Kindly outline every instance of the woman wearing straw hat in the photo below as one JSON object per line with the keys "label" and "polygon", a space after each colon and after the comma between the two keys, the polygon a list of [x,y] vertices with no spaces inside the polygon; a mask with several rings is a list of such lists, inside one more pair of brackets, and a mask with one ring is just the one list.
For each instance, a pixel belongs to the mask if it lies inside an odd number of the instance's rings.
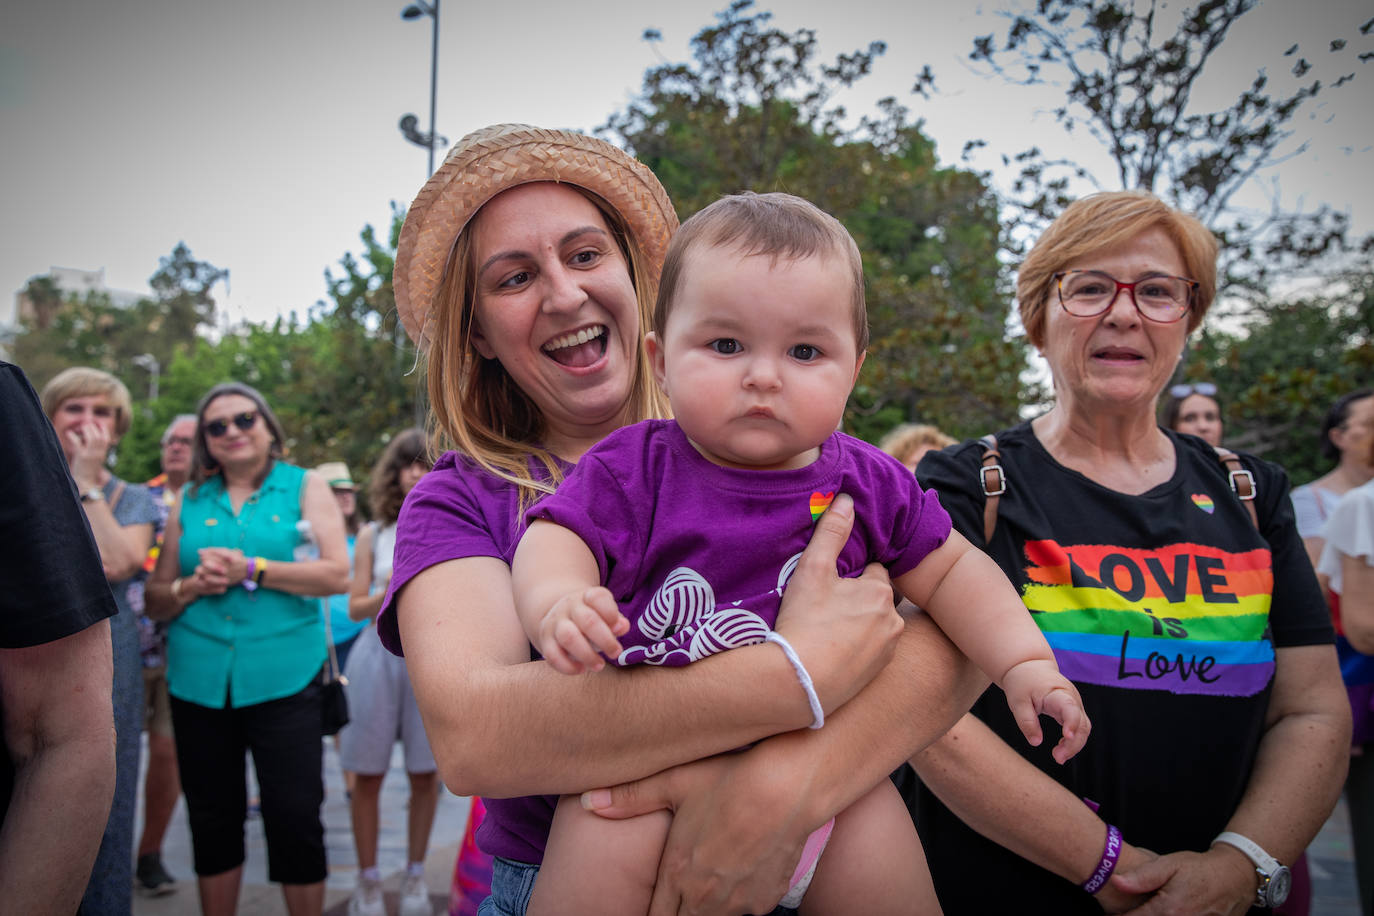
{"label": "woman wearing straw hat", "polygon": [[[671,673],[648,667],[564,678],[533,657],[514,610],[509,570],[522,508],[554,487],[589,446],[624,424],[664,414],[665,402],[654,386],[641,344],[665,248],[678,222],[665,193],[648,168],[609,144],[573,133],[502,124],[471,134],[457,144],[411,206],[398,246],[394,285],[400,318],[426,355],[432,421],[454,446],[410,494],[400,516],[391,581],[379,619],[379,635],[392,651],[403,650],[443,780],[453,791],[487,796],[488,815],[478,832],[479,845],[497,857],[486,914],[523,914],[543,851],[556,795],[630,782],[586,797],[598,812],[622,817],[669,806],[675,814],[656,889],[652,912],[759,912],[781,897],[807,835],[958,717],[977,688],[976,676],[927,620],[899,623],[892,614],[890,584],[876,567],[856,579],[839,580],[833,565],[853,520],[845,510],[826,514],[791,581],[777,626],[805,662],[827,714],[845,705],[819,732],[802,728],[813,719],[791,663],[773,645],[745,646]],[[746,753],[711,756],[758,740]]]}

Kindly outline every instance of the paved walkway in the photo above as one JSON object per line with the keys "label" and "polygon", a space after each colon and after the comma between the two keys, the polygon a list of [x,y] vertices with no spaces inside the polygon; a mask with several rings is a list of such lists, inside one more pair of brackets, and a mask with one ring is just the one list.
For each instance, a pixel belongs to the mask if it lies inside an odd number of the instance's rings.
{"label": "paved walkway", "polygon": [[[1343,799],[1308,851],[1314,888],[1312,916],[1360,916],[1355,889],[1348,817]],[[326,742],[325,766],[327,791],[324,813],[327,853],[330,871],[326,884],[326,914],[342,916],[358,874],[349,814],[333,741]],[[406,858],[405,810],[408,791],[401,750],[397,744],[382,792],[379,862],[393,912]],[[199,909],[191,862],[191,847],[183,801],[179,803],[164,844],[164,862],[169,872],[179,879],[177,892],[160,898],[134,897],[134,916],[197,916]],[[455,858],[467,817],[468,799],[441,792],[425,871],[437,914],[445,912]],[[251,819],[247,827],[248,853],[238,913],[250,916],[285,916],[279,887],[266,881],[266,855],[260,820]],[[142,800],[134,841],[141,830]],[[146,766],[146,747],[142,759]]]}
{"label": "paved walkway", "polygon": [[[325,745],[326,798],[324,808],[325,837],[329,876],[326,881],[326,916],[342,915],[357,880],[357,862],[352,837],[350,816],[337,755],[331,738]],[[406,863],[406,810],[408,787],[402,750],[397,743],[382,791],[378,860],[392,913]],[[197,916],[200,912],[192,865],[190,837],[183,799],[179,801],[163,845],[164,866],[178,880],[176,892],[157,899],[134,894],[134,916]],[[466,822],[469,800],[441,789],[426,867],[426,878],[437,914],[445,914],[456,855]],[[279,886],[267,882],[267,861],[261,819],[251,817],[246,829],[247,855],[238,912],[247,916],[284,916],[285,910]],[[136,844],[142,829],[141,776],[140,799],[134,840]],[[146,735],[141,764],[146,767]]]}

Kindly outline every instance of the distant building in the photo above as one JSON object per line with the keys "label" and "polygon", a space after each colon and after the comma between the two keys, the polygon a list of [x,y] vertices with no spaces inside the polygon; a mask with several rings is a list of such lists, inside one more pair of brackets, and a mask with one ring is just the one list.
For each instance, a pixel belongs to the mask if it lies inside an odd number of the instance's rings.
{"label": "distant building", "polygon": [[[104,268],[89,270],[52,266],[46,275],[52,279],[65,300],[69,298],[83,299],[91,293],[103,294],[114,307],[130,308],[142,299],[151,298],[151,293],[113,289],[106,286]],[[23,322],[32,320],[35,315],[34,305],[28,296],[26,283],[25,288],[15,292],[12,306],[7,315],[0,315],[0,358],[9,358],[11,341]]]}

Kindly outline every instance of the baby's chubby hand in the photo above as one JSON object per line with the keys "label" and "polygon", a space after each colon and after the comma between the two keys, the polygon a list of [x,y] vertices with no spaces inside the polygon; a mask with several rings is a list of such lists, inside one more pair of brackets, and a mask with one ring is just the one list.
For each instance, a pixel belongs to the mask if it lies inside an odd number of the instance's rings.
{"label": "baby's chubby hand", "polygon": [[617,657],[623,649],[616,637],[629,631],[630,623],[619,610],[617,602],[607,588],[596,586],[571,593],[558,600],[542,619],[539,629],[537,647],[547,662],[558,672],[570,674],[601,670],[605,664],[605,657]]}
{"label": "baby's chubby hand", "polygon": [[1053,661],[1042,659],[1032,659],[1012,666],[1003,677],[1001,685],[1014,718],[1031,746],[1039,746],[1043,739],[1038,717],[1043,714],[1051,716],[1061,725],[1062,737],[1051,753],[1057,763],[1063,764],[1082,749],[1092,728],[1076,687],[1059,672]]}

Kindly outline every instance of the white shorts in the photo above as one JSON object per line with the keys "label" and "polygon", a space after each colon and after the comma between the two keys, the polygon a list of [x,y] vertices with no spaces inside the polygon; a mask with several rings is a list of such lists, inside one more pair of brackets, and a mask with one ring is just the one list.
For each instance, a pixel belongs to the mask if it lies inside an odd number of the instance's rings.
{"label": "white shorts", "polygon": [[344,672],[348,682],[346,688],[350,721],[339,733],[341,767],[348,771],[369,775],[385,774],[389,768],[393,745],[398,739],[403,743],[406,769],[408,773],[430,773],[437,769],[412,690],[404,658],[394,655],[382,646],[373,624],[368,626],[357,638],[348,657]]}

